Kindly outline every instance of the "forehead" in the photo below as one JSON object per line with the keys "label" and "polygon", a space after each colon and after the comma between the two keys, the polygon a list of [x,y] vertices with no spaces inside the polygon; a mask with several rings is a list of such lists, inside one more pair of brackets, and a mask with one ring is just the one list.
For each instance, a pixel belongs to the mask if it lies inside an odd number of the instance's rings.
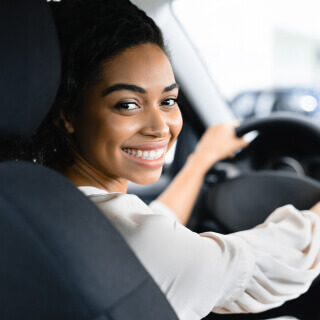
{"label": "forehead", "polygon": [[176,81],[169,61],[162,49],[155,45],[151,44],[142,44],[125,50],[110,60],[103,64],[102,81],[104,85],[110,86],[117,83],[128,83],[138,85],[146,89],[152,86],[159,86],[164,87],[170,85]]}

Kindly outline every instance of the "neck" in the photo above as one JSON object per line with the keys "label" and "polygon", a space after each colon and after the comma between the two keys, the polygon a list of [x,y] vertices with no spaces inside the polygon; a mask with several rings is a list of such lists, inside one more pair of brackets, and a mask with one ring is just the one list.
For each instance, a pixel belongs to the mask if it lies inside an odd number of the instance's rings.
{"label": "neck", "polygon": [[91,165],[78,153],[74,151],[74,163],[67,167],[62,170],[61,173],[74,183],[77,186],[92,186],[97,188],[102,189],[108,192],[117,192],[126,193],[127,191],[128,180],[124,179],[118,179],[114,177],[111,177],[95,168]]}

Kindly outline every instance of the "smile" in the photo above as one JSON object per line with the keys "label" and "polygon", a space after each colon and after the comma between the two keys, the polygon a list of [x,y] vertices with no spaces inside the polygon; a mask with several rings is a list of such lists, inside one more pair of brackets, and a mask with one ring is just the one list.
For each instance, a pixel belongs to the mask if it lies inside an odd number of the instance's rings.
{"label": "smile", "polygon": [[148,150],[150,151],[135,149],[123,148],[122,150],[127,153],[136,158],[139,158],[149,160],[155,160],[159,158],[165,153],[166,147],[165,148],[161,148],[156,150]]}

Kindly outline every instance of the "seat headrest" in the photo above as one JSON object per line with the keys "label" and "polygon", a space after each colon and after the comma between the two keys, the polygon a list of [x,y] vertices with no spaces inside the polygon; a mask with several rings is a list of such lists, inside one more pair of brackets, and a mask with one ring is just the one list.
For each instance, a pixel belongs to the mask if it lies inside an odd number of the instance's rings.
{"label": "seat headrest", "polygon": [[31,136],[35,132],[52,105],[59,85],[61,64],[60,51],[54,21],[48,3],[44,0],[0,0],[0,36],[2,49],[0,55],[0,138]]}

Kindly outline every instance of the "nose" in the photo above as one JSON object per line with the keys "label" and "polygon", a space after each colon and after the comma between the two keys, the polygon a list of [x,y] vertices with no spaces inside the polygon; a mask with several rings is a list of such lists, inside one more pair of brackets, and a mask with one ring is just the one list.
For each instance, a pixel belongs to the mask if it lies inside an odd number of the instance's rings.
{"label": "nose", "polygon": [[144,121],[144,125],[141,131],[142,135],[154,136],[162,138],[164,137],[168,137],[170,131],[169,127],[167,123],[167,118],[164,111],[161,111],[158,106],[153,106],[147,109],[146,111]]}

